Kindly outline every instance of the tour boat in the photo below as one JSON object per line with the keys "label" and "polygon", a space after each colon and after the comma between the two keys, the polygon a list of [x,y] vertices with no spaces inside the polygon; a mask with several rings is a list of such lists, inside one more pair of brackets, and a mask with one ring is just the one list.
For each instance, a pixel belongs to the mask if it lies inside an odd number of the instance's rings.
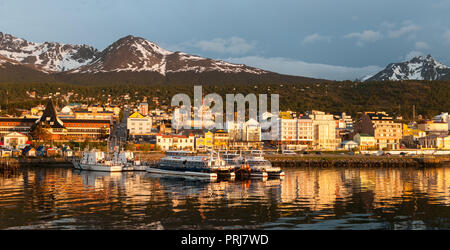
{"label": "tour boat", "polygon": [[82,158],[78,160],[73,160],[73,164],[75,169],[94,171],[111,172],[122,172],[123,164],[118,161],[117,157],[114,157],[110,160],[107,159],[105,152],[97,151],[93,151],[83,152]]}
{"label": "tour boat", "polygon": [[226,160],[228,164],[234,164],[235,168],[235,172],[238,173],[239,171],[244,172],[245,168],[250,170],[250,176],[253,178],[278,177],[284,177],[285,173],[281,169],[277,167],[273,167],[270,161],[266,160],[262,155],[261,152],[259,156],[253,155],[244,156],[237,154],[228,154],[228,153],[221,156]]}
{"label": "tour boat", "polygon": [[123,171],[146,171],[146,168],[149,166],[146,163],[139,160],[135,159],[134,153],[129,151],[120,152],[118,157],[120,162],[124,164],[123,169]]}
{"label": "tour boat", "polygon": [[279,177],[281,178],[285,176],[285,173],[278,167],[273,167],[270,161],[269,161],[262,156],[246,156],[244,159],[244,163],[249,165],[252,171],[263,171],[267,173],[268,177]]}
{"label": "tour boat", "polygon": [[251,165],[245,161],[245,157],[239,154],[231,153],[226,153],[222,155],[223,159],[229,164],[234,166],[234,172],[235,172],[237,176],[239,176],[243,178],[264,178],[268,177],[268,173],[267,173],[265,168],[259,166]]}
{"label": "tour boat", "polygon": [[166,156],[160,160],[158,164],[147,167],[146,171],[152,173],[177,175],[181,176],[203,178],[213,180],[219,177],[225,177],[234,179],[235,177],[232,166],[226,164],[226,162],[219,157],[212,154],[209,156],[194,156],[191,152],[181,151],[170,151],[166,152]]}

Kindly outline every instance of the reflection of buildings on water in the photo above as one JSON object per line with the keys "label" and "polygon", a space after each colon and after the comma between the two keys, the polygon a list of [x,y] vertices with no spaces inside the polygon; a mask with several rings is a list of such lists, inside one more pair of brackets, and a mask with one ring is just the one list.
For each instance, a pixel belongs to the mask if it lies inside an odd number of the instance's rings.
{"label": "reflection of buildings on water", "polygon": [[139,206],[140,211],[152,206],[166,207],[174,212],[185,211],[190,202],[200,212],[211,211],[221,207],[239,207],[257,203],[278,203],[279,208],[291,209],[291,206],[305,207],[315,211],[331,208],[339,201],[345,202],[355,198],[355,194],[362,193],[364,201],[370,204],[371,208],[389,207],[414,199],[419,195],[428,197],[428,203],[450,204],[450,168],[427,168],[423,169],[383,168],[320,169],[306,168],[287,169],[284,180],[274,179],[265,180],[203,182],[174,178],[159,177],[143,172],[106,173],[42,168],[23,171],[14,176],[0,177],[0,191],[0,204],[4,206],[17,205],[17,195],[13,197],[5,190],[13,190],[22,197],[24,209],[29,212],[39,206],[51,209],[69,209],[78,213],[86,213],[102,210],[110,210],[112,206],[127,205],[120,208],[125,211],[135,209]]}
{"label": "reflection of buildings on water", "polygon": [[351,186],[345,184],[354,177],[351,172],[343,171],[339,173],[331,169],[310,169],[306,171],[298,169],[295,170],[286,170],[286,176],[282,186],[281,201],[284,203],[288,203],[297,202],[303,206],[307,206],[312,210],[319,210],[328,208],[334,204],[337,199],[345,198],[352,194]]}
{"label": "reflection of buildings on water", "polygon": [[419,193],[427,194],[430,200],[439,200],[438,202],[442,204],[450,204],[450,169],[446,168],[413,169],[391,168],[380,169],[382,168],[358,169],[296,169],[286,170],[286,177],[282,184],[281,202],[286,203],[294,202],[315,211],[332,207],[338,201],[344,199],[350,199],[354,193],[364,192],[369,191],[373,196],[373,207],[393,206],[391,205],[407,201]]}
{"label": "reflection of buildings on water", "polygon": [[278,179],[258,180],[234,181],[226,181],[208,182],[182,179],[178,178],[160,178],[159,182],[172,203],[174,212],[183,211],[188,202],[195,201],[195,206],[201,214],[207,211],[216,209],[219,201],[226,201],[226,207],[241,206],[248,202],[259,202],[263,199],[268,200],[279,200],[281,192],[281,184],[282,180]]}
{"label": "reflection of buildings on water", "polygon": [[438,203],[443,204],[450,204],[450,169],[442,168],[428,168],[413,170],[406,170],[397,168],[395,169],[380,169],[376,171],[372,171],[370,174],[366,172],[361,172],[361,182],[368,186],[370,185],[370,189],[374,191],[374,202],[377,207],[382,207],[388,201],[412,201],[414,194],[420,193],[427,194],[431,202],[434,200],[439,200]]}

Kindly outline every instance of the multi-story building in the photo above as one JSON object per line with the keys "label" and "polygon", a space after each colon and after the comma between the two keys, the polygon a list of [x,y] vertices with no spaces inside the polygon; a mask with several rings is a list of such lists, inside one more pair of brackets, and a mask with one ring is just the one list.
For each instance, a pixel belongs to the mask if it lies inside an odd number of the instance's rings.
{"label": "multi-story building", "polygon": [[92,110],[94,111],[90,111],[82,110],[74,111],[74,115],[75,119],[92,120],[109,120],[111,124],[114,120],[115,115],[114,112],[110,111],[96,111],[97,109]]}
{"label": "multi-story building", "polygon": [[129,132],[130,135],[143,135],[150,134],[152,129],[152,118],[147,116],[145,116],[137,112],[134,113],[128,117],[127,122],[127,128]]}
{"label": "multi-story building", "polygon": [[307,117],[302,116],[299,118],[289,118],[285,119],[281,118],[278,119],[275,125],[272,129],[272,137],[276,142],[279,145],[283,148],[288,149],[298,149],[311,148],[313,140],[313,121]]}
{"label": "multi-story building", "polygon": [[441,135],[437,134],[431,134],[424,137],[422,137],[418,139],[420,147],[422,148],[445,149],[450,149],[450,136]]}
{"label": "multi-story building", "polygon": [[209,131],[205,133],[204,136],[196,138],[195,146],[196,150],[204,151],[205,150],[212,150],[214,146],[214,134],[210,131]]}
{"label": "multi-story building", "polygon": [[439,134],[444,135],[448,135],[448,123],[443,121],[419,121],[417,125],[418,129],[426,132],[427,133]]}
{"label": "multi-story building", "polygon": [[149,107],[148,103],[144,102],[145,103],[140,103],[139,106],[138,110],[139,112],[140,113],[145,116],[148,116],[149,112]]}
{"label": "multi-story building", "polygon": [[313,148],[319,150],[336,150],[339,146],[341,141],[337,134],[336,129],[336,122],[331,114],[327,114],[324,112],[314,110],[309,114],[309,118],[312,119],[312,124],[314,133],[313,134]]}
{"label": "multi-story building", "polygon": [[190,136],[178,135],[166,135],[158,134],[156,137],[156,146],[160,148],[160,149],[164,151],[173,150],[194,150],[195,148],[195,138],[193,134],[188,135]]}
{"label": "multi-story building", "polygon": [[400,149],[400,141],[402,138],[402,124],[394,122],[394,119],[390,116],[383,112],[364,112],[360,119],[357,120],[355,128],[355,133],[367,134],[375,137],[378,149]]}
{"label": "multi-story building", "polygon": [[29,135],[33,127],[39,125],[46,129],[50,137],[48,139],[64,141],[70,140],[81,141],[88,139],[94,140],[99,139],[103,139],[110,134],[110,120],[88,119],[60,119],[57,114],[56,110],[50,98],[48,103],[40,118],[0,118],[0,134],[3,135],[15,132],[23,133],[23,134]]}
{"label": "multi-story building", "polygon": [[29,134],[31,129],[35,124],[37,120],[37,118],[27,118],[7,117],[0,117],[0,137],[4,136],[11,133],[16,132],[24,134]]}
{"label": "multi-story building", "polygon": [[450,131],[450,116],[448,112],[444,112],[446,113],[441,113],[441,114],[434,117],[433,116],[433,121],[438,122],[446,122],[448,124],[448,128]]}

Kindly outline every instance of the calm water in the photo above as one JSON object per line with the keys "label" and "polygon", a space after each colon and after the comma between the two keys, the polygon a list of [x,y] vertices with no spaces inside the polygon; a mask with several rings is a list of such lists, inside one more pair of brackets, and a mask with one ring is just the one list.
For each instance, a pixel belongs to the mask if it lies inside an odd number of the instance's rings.
{"label": "calm water", "polygon": [[377,168],[365,169],[323,169],[297,168],[285,169],[286,175],[284,180],[223,181],[211,183],[171,178],[165,178],[145,173],[123,173],[113,174],[78,171],[72,169],[26,168],[16,173],[0,173],[0,229],[450,229],[450,167],[422,169]]}

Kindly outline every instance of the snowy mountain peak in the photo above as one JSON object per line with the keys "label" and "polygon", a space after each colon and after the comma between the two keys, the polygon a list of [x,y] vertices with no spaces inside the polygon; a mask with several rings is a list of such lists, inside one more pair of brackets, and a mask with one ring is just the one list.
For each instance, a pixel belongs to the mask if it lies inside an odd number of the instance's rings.
{"label": "snowy mountain peak", "polygon": [[408,61],[403,62],[399,63],[393,63],[389,64],[386,68],[373,76],[364,81],[375,81],[398,80],[446,80],[450,79],[450,68],[443,64],[435,60],[430,54],[426,56],[417,56]]}
{"label": "snowy mountain peak", "polygon": [[0,55],[4,57],[21,63],[35,66],[45,72],[60,72],[74,69],[87,64],[93,61],[99,53],[95,48],[87,45],[80,45],[64,44],[53,42],[36,43],[27,41],[23,39],[15,37],[9,34],[4,34],[0,32]]}
{"label": "snowy mountain peak", "polygon": [[247,72],[248,73],[259,74],[266,73],[266,71],[241,65],[233,64],[222,61],[205,58],[181,52],[174,52],[166,50],[154,43],[142,38],[129,35],[118,40],[106,48],[95,61],[72,71],[69,73],[93,73],[116,72],[156,72],[165,76],[167,73],[184,72],[194,72],[199,73],[209,71],[219,71],[229,73]]}

